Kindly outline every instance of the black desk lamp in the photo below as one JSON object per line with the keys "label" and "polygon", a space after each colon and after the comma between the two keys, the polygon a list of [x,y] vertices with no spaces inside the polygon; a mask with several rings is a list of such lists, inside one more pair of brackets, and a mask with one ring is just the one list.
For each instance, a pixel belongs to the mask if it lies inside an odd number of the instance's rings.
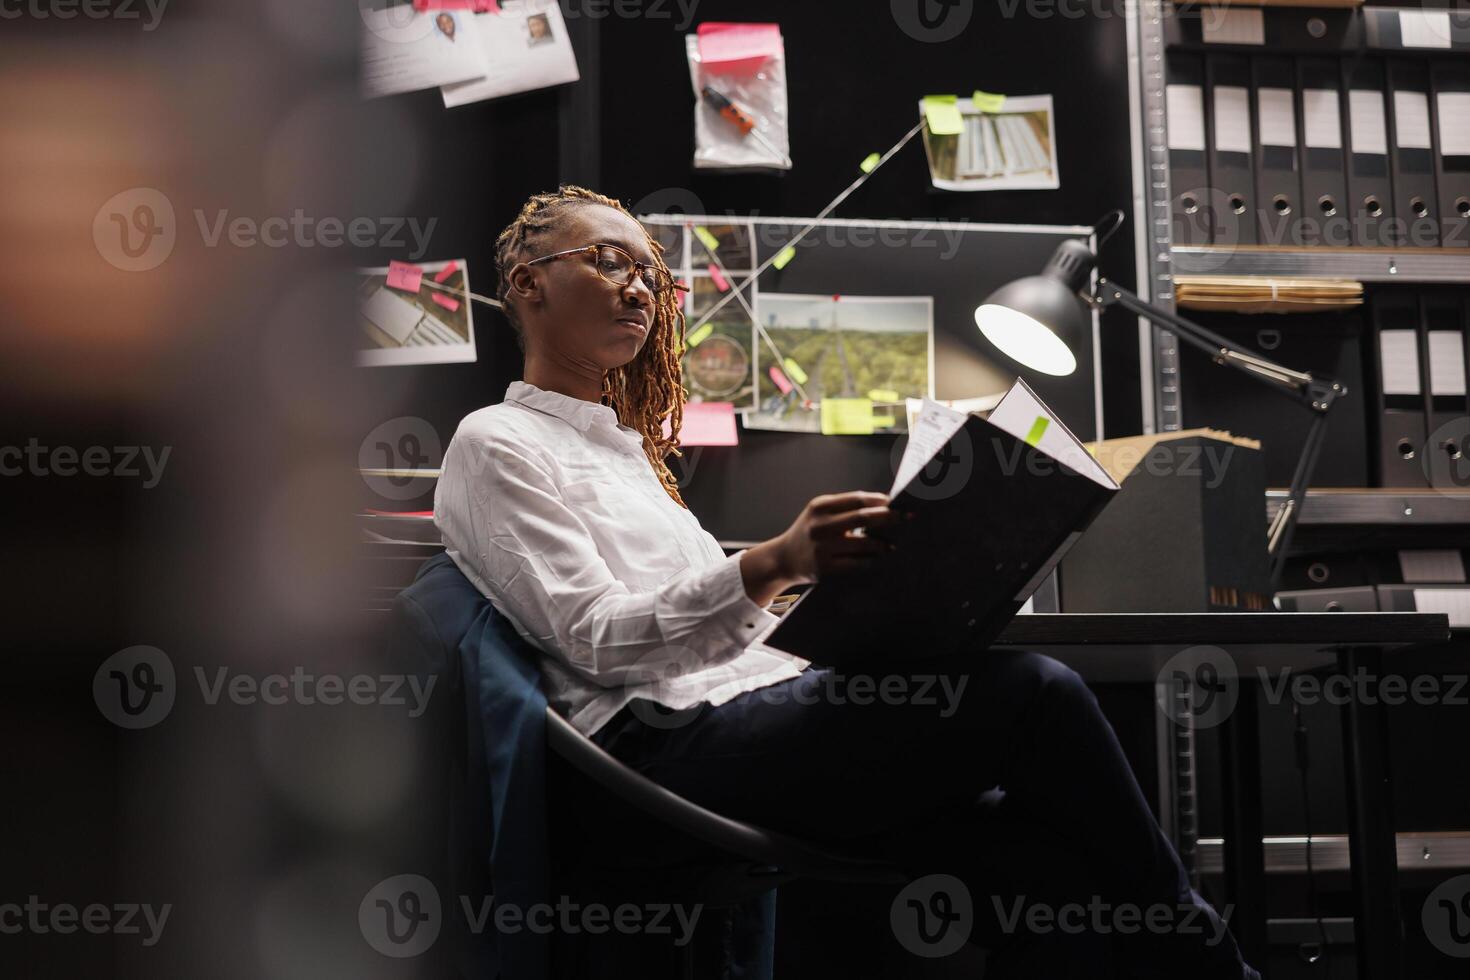
{"label": "black desk lamp", "polygon": [[[1338,381],[1288,369],[1256,354],[1234,348],[1227,339],[1178,315],[1158,308],[1102,277],[1091,290],[1088,282],[1098,257],[1084,242],[1072,238],[1059,245],[1040,275],[1018,279],[997,289],[975,311],[976,324],[987,339],[1008,356],[1029,368],[1055,376],[1069,375],[1077,368],[1073,348],[1090,326],[1082,302],[1099,309],[1117,305],[1172,331],[1182,340],[1206,352],[1215,361],[1251,375],[1309,408],[1314,415],[1285,503],[1269,526],[1268,535],[1272,587],[1279,583],[1292,535],[1323,443],[1327,414],[1337,398],[1348,392]],[[1099,246],[1120,227],[1125,217],[1121,209],[1104,217],[1095,228]]]}

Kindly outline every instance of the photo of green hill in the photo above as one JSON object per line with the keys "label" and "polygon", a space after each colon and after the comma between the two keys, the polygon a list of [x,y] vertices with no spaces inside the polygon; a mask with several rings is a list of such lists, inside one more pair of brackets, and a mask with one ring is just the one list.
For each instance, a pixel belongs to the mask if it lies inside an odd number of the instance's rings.
{"label": "photo of green hill", "polygon": [[[746,427],[820,432],[819,406],[822,398],[867,398],[873,400],[875,417],[887,431],[904,431],[906,427],[903,398],[932,396],[932,301],[930,297],[897,297],[827,296],[760,293],[755,309],[763,332],[757,338],[757,408],[746,415]],[[770,372],[774,365],[780,372],[781,384]]]}

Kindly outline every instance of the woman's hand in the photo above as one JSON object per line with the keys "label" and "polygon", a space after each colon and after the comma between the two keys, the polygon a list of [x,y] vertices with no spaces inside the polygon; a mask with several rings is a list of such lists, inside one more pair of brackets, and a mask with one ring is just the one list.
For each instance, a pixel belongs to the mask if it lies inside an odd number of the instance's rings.
{"label": "woman's hand", "polygon": [[899,516],[889,508],[888,495],[864,490],[816,496],[806,505],[793,524],[779,536],[748,549],[741,563],[747,594],[762,607],[783,590],[793,585],[815,582],[827,576],[865,570],[871,566],[876,557],[893,549],[894,545],[871,533],[893,523]]}

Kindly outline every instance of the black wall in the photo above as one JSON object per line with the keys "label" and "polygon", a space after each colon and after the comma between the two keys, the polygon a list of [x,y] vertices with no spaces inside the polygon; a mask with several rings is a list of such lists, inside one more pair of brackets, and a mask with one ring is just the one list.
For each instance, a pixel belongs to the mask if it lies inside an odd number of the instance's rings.
{"label": "black wall", "polygon": [[[408,119],[417,137],[417,190],[405,213],[438,219],[426,258],[467,258],[473,286],[491,288],[494,238],[529,195],[567,181],[591,186],[632,206],[652,193],[675,188],[690,192],[713,214],[813,216],[857,175],[857,164],[871,152],[886,150],[917,120],[916,101],[927,93],[984,91],[1054,95],[1061,189],[967,194],[932,190],[922,148],[915,140],[837,210],[834,217],[956,220],[1086,225],[1113,208],[1131,209],[1125,26],[1119,5],[1105,17],[1065,1],[1048,17],[1028,16],[1023,5],[1008,19],[1003,4],[957,5],[951,18],[971,7],[969,23],[951,40],[929,44],[904,31],[886,0],[841,4],[702,1],[691,25],[672,2],[646,0],[641,17],[591,16],[595,5],[562,6],[579,51],[582,81],[574,85],[447,111],[435,90],[387,100],[374,111]],[[782,175],[726,175],[693,171],[693,102],[682,38],[701,21],[777,21],[785,37],[793,169]],[[381,415],[364,420],[363,433],[394,415],[417,415],[431,422],[446,442],[464,413],[501,399],[507,384],[520,376],[521,360],[506,325],[493,309],[475,307],[478,364],[386,369]],[[1103,337],[1104,412],[1108,436],[1140,432],[1137,333],[1131,317],[1109,315]],[[1107,275],[1132,285],[1134,262],[1131,225],[1107,244],[1102,258]],[[364,263],[383,263],[402,254],[364,255]],[[408,506],[429,506],[427,497]]]}

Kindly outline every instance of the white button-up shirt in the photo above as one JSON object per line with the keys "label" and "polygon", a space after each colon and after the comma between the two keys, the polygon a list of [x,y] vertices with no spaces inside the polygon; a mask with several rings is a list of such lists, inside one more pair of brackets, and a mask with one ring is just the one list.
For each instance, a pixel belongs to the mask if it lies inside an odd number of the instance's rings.
{"label": "white button-up shirt", "polygon": [[762,646],[757,640],[778,621],[746,594],[737,554],[728,557],[691,512],[678,506],[666,493],[642,449],[641,433],[620,423],[610,407],[516,381],[510,384],[503,403],[477,410],[462,421],[447,450],[435,496],[435,519],[451,559],[530,644],[543,651],[543,682],[549,701],[583,733],[592,734],[634,697],[646,697],[674,709],[721,703],[739,694],[797,676],[808,661]]}

